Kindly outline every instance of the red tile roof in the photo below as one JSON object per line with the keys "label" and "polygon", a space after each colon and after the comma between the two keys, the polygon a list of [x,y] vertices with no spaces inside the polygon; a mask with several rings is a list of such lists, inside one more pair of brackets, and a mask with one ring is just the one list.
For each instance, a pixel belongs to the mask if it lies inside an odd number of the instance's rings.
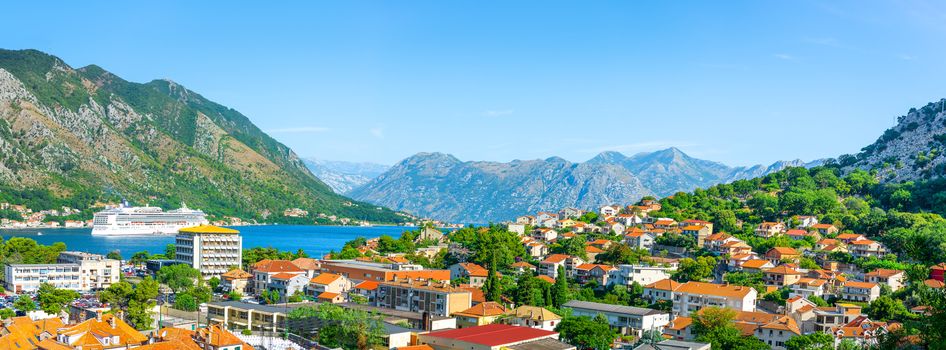
{"label": "red tile roof", "polygon": [[258,262],[253,265],[252,270],[254,271],[270,273],[285,272],[304,272],[303,270],[291,262],[287,260],[272,260],[266,259]]}
{"label": "red tile roof", "polygon": [[354,286],[355,289],[370,290],[376,290],[378,287],[378,282],[374,281],[370,281],[366,280]]}
{"label": "red tile roof", "polygon": [[449,339],[493,347],[509,344],[513,344],[535,339],[545,338],[558,334],[555,332],[529,327],[523,327],[501,324],[486,325],[457,329],[431,332],[423,336]]}

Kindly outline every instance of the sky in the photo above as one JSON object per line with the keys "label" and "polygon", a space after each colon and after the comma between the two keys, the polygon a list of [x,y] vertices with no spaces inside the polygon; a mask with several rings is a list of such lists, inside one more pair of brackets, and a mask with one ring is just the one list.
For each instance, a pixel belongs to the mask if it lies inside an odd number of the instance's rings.
{"label": "sky", "polygon": [[736,166],[799,158],[809,160],[854,153],[875,140],[909,110],[946,97],[946,2],[938,1],[474,1],[306,1],[290,2],[190,1],[64,2],[22,1],[5,4],[0,29],[0,49],[38,49],[59,57],[75,68],[94,63],[132,82],[169,79],[248,116],[256,125],[304,157],[391,164],[418,152],[444,151],[464,160],[504,161],[558,156],[580,162],[608,150],[631,154],[676,146],[691,155]]}

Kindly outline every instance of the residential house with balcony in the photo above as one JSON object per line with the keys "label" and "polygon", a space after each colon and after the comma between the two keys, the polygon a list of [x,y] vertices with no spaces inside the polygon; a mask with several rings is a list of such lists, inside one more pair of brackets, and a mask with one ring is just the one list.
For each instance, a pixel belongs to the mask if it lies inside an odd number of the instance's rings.
{"label": "residential house with balcony", "polygon": [[615,329],[622,334],[640,337],[645,330],[654,330],[661,331],[670,321],[670,314],[666,312],[652,309],[575,300],[564,303],[562,307],[571,309],[574,316],[582,316],[595,317],[600,314],[606,317],[611,328]]}
{"label": "residential house with balcony", "polygon": [[376,302],[376,306],[398,310],[422,313],[426,312],[440,316],[448,316],[454,313],[469,309],[472,305],[471,291],[450,285],[449,281],[436,281],[428,279],[412,279],[408,278],[379,283],[379,288]]}
{"label": "residential house with balcony", "polygon": [[673,315],[688,316],[692,313],[708,306],[725,307],[743,311],[754,311],[758,292],[752,287],[729,285],[690,281],[682,284],[673,291]]}
{"label": "residential house with balcony", "polygon": [[841,296],[842,299],[863,302],[871,302],[880,296],[880,288],[878,284],[870,282],[847,281],[843,285]]}
{"label": "residential house with balcony", "polygon": [[782,234],[785,230],[785,225],[780,222],[762,222],[755,228],[754,232],[757,236],[766,238],[773,237],[777,235]]}
{"label": "residential house with balcony", "polygon": [[794,269],[784,265],[780,265],[764,271],[763,276],[764,283],[768,286],[774,286],[779,288],[794,284],[798,282],[803,274],[800,272]]}
{"label": "residential house with balcony", "polygon": [[884,269],[880,268],[870,272],[864,275],[865,282],[868,282],[887,285],[891,288],[891,291],[896,291],[904,287],[904,280],[905,276],[904,271],[892,269]]}

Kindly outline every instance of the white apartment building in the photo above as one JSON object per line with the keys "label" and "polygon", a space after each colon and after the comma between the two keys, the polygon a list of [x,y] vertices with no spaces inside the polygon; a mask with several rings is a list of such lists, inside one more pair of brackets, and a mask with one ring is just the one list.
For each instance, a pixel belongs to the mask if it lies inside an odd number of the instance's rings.
{"label": "white apartment building", "polygon": [[563,307],[571,309],[573,316],[582,316],[595,317],[600,314],[606,317],[610,326],[616,329],[623,334],[633,335],[637,337],[641,336],[643,331],[650,330],[654,330],[661,331],[670,321],[670,314],[662,311],[645,308],[599,303],[577,300],[573,300],[563,304]]}
{"label": "white apartment building", "polygon": [[112,259],[108,259],[102,255],[76,251],[65,251],[60,253],[56,263],[65,264],[78,264],[80,267],[80,286],[81,290],[99,290],[107,288],[113,284],[120,281],[121,269],[121,261]]}
{"label": "white apartment building", "polygon": [[722,307],[726,307],[742,311],[755,311],[755,307],[758,293],[753,287],[717,284],[691,281],[680,285],[673,291],[673,311],[676,316],[686,316],[707,306]]}
{"label": "white apartment building", "polygon": [[176,260],[189,265],[200,271],[204,278],[218,277],[232,269],[242,265],[242,238],[237,230],[209,225],[202,225],[180,229],[176,237]]}
{"label": "white apartment building", "polygon": [[658,281],[670,278],[670,274],[671,268],[639,265],[622,264],[614,267],[617,268],[609,272],[610,275],[608,280],[610,284],[629,286],[636,282],[642,286],[645,286]]}
{"label": "white apartment building", "polygon": [[66,289],[78,291],[82,291],[81,282],[82,278],[80,264],[6,264],[3,284],[5,289],[17,293],[23,293],[34,292],[38,290],[41,284],[48,283],[59,289]]}

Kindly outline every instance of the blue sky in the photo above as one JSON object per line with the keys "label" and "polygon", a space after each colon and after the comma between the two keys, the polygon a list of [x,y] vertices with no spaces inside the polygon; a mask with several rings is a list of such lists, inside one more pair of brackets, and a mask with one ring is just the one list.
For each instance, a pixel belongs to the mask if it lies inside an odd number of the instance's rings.
{"label": "blue sky", "polygon": [[606,149],[630,154],[675,146],[695,156],[739,166],[798,158],[808,160],[851,153],[870,143],[910,108],[946,97],[946,3],[935,1],[734,1],[712,2],[440,1],[224,2],[59,2],[23,1],[6,4],[0,27],[0,48],[35,48],[59,56],[75,68],[94,63],[129,80],[141,82],[167,77],[213,100],[236,109],[302,156],[326,159],[392,163],[420,151],[445,151],[465,160],[513,160],[558,156],[581,162]]}

